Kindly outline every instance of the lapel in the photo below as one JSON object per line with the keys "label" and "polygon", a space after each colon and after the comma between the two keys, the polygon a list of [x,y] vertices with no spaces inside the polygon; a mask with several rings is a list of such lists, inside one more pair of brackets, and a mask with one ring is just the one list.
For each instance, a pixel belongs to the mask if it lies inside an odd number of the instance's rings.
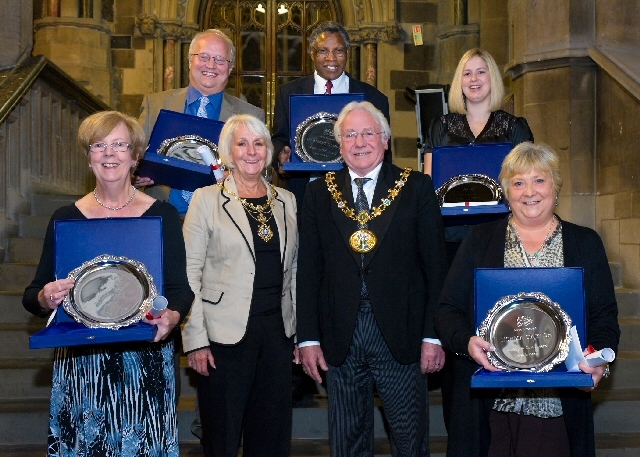
{"label": "lapel", "polygon": [[236,113],[234,111],[234,106],[232,105],[230,96],[225,92],[222,99],[220,112],[218,120],[223,122],[227,120]]}
{"label": "lapel", "polygon": [[186,103],[187,95],[187,88],[176,90],[173,94],[173,96],[168,98],[164,107],[163,108],[171,111],[175,111],[181,113],[185,112]]}
{"label": "lapel", "polygon": [[314,94],[314,89],[315,81],[314,76],[313,74],[305,78],[301,79],[301,83],[298,87],[298,90],[294,93],[305,94]]}
{"label": "lapel", "polygon": [[[377,242],[375,248],[370,252],[365,254],[364,263],[365,267],[372,260],[383,241],[393,217],[403,195],[402,189],[390,206],[385,209],[379,216],[369,221],[368,228],[377,236]],[[399,179],[399,174],[395,177],[394,169],[390,164],[383,163],[378,176],[377,183],[375,188],[371,206],[379,206],[383,198],[387,197],[390,189],[394,188],[396,179]]]}
{"label": "lapel", "polygon": [[[288,237],[288,228],[286,218],[286,207],[285,202],[278,195],[274,200],[272,210],[274,219],[276,223],[280,240],[281,263],[285,266],[285,256],[287,251]],[[264,182],[267,187],[267,197],[271,199],[272,195],[271,187],[264,180]]]}
{"label": "lapel", "polygon": [[224,210],[228,215],[235,228],[243,238],[248,247],[253,260],[255,264],[255,254],[253,236],[249,223],[248,218],[242,205],[233,195],[226,191],[226,189],[233,192],[237,195],[238,193],[237,187],[232,173],[224,180],[224,188],[221,189],[221,194],[223,201],[222,206]]}

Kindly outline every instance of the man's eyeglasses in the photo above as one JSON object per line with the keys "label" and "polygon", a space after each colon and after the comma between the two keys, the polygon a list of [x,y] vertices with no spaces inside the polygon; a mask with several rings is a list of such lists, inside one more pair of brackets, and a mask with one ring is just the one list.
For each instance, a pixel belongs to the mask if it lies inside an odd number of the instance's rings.
{"label": "man's eyeglasses", "polygon": [[109,144],[102,142],[97,142],[89,145],[89,151],[95,153],[104,153],[109,146],[115,153],[121,153],[125,152],[129,149],[131,145],[127,143],[123,142],[117,142]]}
{"label": "man's eyeglasses", "polygon": [[332,50],[330,50],[326,48],[314,48],[316,54],[322,58],[326,58],[332,53],[335,58],[340,58],[344,57],[347,53],[347,50],[343,48]]}
{"label": "man's eyeglasses", "polygon": [[197,56],[200,62],[205,63],[209,62],[210,59],[214,59],[212,60],[218,65],[222,65],[227,63],[231,63],[231,61],[226,59],[222,56],[210,56],[209,54],[205,53],[197,53],[195,54],[190,54],[190,58],[192,56]]}
{"label": "man's eyeglasses", "polygon": [[385,132],[381,132],[365,131],[360,133],[353,131],[354,132],[349,132],[342,135],[341,136],[342,141],[346,143],[352,143],[356,141],[359,135],[367,142],[371,141],[377,135],[384,133]]}

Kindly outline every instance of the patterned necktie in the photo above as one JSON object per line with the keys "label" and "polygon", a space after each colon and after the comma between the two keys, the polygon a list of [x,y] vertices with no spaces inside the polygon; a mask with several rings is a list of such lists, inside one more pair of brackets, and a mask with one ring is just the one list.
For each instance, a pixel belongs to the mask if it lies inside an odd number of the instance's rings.
{"label": "patterned necktie", "polygon": [[325,94],[331,94],[331,90],[333,86],[333,84],[331,80],[327,80],[326,84],[325,85],[326,89]]}
{"label": "patterned necktie", "polygon": [[200,100],[200,104],[198,109],[197,112],[197,117],[208,118],[207,114],[206,107],[210,102],[207,96],[201,96],[199,100]]}
{"label": "patterned necktie", "polygon": [[[355,205],[357,215],[362,211],[369,211],[369,204],[365,193],[363,187],[365,183],[371,180],[371,178],[355,178],[354,181],[356,185],[358,190]],[[367,299],[369,298],[365,280],[364,274],[361,274],[362,282],[360,295],[362,299]],[[360,223],[359,221],[358,226],[359,229],[366,229],[368,225],[367,223]],[[363,253],[361,256],[361,269],[364,270],[364,258],[365,254]]]}
{"label": "patterned necktie", "polygon": [[[200,100],[200,104],[196,113],[197,117],[208,118],[206,107],[210,102],[207,96],[202,96],[198,99]],[[188,206],[193,196],[193,192],[182,190],[181,194],[183,198],[186,202]]]}

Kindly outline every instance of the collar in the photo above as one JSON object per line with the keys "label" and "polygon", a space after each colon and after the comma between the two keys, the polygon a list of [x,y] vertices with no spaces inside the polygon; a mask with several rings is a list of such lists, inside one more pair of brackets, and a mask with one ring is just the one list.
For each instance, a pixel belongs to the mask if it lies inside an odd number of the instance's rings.
{"label": "collar", "polygon": [[[191,104],[198,101],[203,94],[201,93],[190,84],[187,88],[187,105]],[[207,97],[213,106],[220,106],[222,98],[224,94],[224,90],[217,93],[207,96]]]}
{"label": "collar", "polygon": [[[349,79],[345,71],[339,77],[332,81],[333,85],[332,90],[332,94],[345,93],[349,93]],[[314,94],[324,94],[327,80],[319,76],[317,71],[314,71]]]}
{"label": "collar", "polygon": [[[382,166],[382,161],[381,163],[377,165],[374,169],[364,176],[364,178],[369,178],[371,179],[370,183],[376,183]],[[348,170],[350,177],[352,183],[355,178],[357,178],[361,177],[358,175],[350,169],[348,169]]]}

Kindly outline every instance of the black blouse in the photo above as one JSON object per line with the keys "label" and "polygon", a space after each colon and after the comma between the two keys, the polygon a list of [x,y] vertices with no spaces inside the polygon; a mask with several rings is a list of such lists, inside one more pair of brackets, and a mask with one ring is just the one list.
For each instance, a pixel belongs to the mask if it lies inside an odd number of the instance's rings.
{"label": "black blouse", "polygon": [[[262,315],[274,313],[281,310],[281,301],[283,277],[283,271],[280,247],[280,238],[276,222],[272,216],[266,223],[274,234],[267,243],[258,234],[258,229],[261,224],[248,214],[247,215],[252,231],[254,244],[256,265],[251,308],[251,315]],[[267,201],[267,196],[258,198],[247,198],[246,201],[257,206],[264,205]]]}

